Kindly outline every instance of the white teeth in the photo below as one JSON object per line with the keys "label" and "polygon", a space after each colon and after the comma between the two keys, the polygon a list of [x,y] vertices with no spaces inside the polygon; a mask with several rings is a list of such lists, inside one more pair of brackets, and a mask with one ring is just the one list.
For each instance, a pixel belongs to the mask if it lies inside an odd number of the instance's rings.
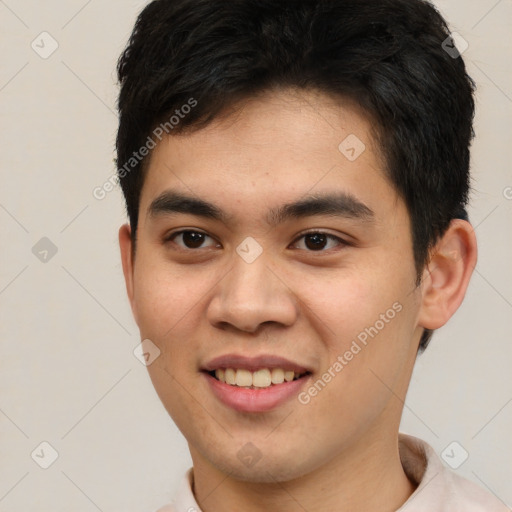
{"label": "white teeth", "polygon": [[230,369],[226,369],[224,374],[225,380],[226,383],[232,385],[236,385],[236,374],[235,370],[228,368]]}
{"label": "white teeth", "polygon": [[284,382],[284,372],[281,368],[276,368],[272,370],[271,379],[273,384],[280,384]]}
{"label": "white teeth", "polygon": [[253,380],[251,372],[247,370],[242,369],[238,369],[236,372],[236,385],[241,387],[254,385],[253,384]]}
{"label": "white teeth", "polygon": [[255,387],[259,387],[261,388],[270,386],[272,382],[270,369],[262,369],[257,371],[252,374],[252,385]]}
{"label": "white teeth", "polygon": [[284,374],[284,380],[288,382],[293,380],[294,376],[294,372],[292,371],[285,371]]}
{"label": "white teeth", "polygon": [[265,368],[254,372],[244,369],[239,369],[227,368],[225,369],[219,369],[215,370],[215,377],[220,381],[230,385],[249,388],[253,387],[258,388],[265,388],[285,382],[289,382],[303,375],[290,370],[286,371],[280,368],[269,369]]}

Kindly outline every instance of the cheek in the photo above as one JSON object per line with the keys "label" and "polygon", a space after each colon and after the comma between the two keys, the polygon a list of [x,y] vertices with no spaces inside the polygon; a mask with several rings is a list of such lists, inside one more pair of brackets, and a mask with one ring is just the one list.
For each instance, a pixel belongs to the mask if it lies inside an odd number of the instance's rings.
{"label": "cheek", "polygon": [[140,257],[140,269],[136,268],[134,279],[134,296],[141,339],[150,339],[160,349],[160,356],[147,368],[154,386],[169,413],[186,409],[186,404],[180,402],[183,391],[180,387],[185,382],[189,382],[189,377],[197,371],[196,355],[199,349],[196,338],[201,326],[201,308],[205,308],[203,301],[212,285],[204,272],[182,269],[175,265],[171,266],[166,262],[156,262]]}
{"label": "cheek", "polygon": [[147,369],[155,389],[162,403],[179,428],[187,430],[190,421],[191,395],[196,395],[195,382],[191,382],[190,378],[197,370],[195,355],[198,351],[194,334],[198,332],[200,316],[198,312],[204,305],[201,301],[211,286],[203,273],[190,271],[164,261],[141,251],[134,275],[134,296],[137,312],[141,339],[149,339],[159,347],[160,355]]}
{"label": "cheek", "polygon": [[292,279],[296,284],[294,290],[301,301],[305,304],[304,313],[310,321],[325,330],[334,348],[343,348],[343,342],[353,338],[378,322],[379,331],[383,330],[382,314],[387,325],[398,316],[396,311],[403,302],[405,297],[404,288],[397,279],[393,279],[382,270],[379,274],[378,269],[368,267],[357,269],[342,269],[338,271],[331,269],[325,272],[305,273],[296,276]]}
{"label": "cheek", "polygon": [[[385,384],[393,388],[411,355],[411,338],[413,334],[418,307],[415,294],[411,293],[410,278],[405,275],[395,275],[393,279],[386,271],[372,271],[365,272],[341,272],[327,280],[307,277],[297,281],[301,285],[295,290],[307,306],[303,311],[323,340],[326,356],[323,361],[322,380],[330,381],[325,387],[326,391],[319,385],[328,400],[317,402],[317,407],[322,407],[321,402],[339,410],[340,415],[361,414],[360,405],[367,404],[369,411],[383,401],[389,393]],[[352,397],[359,397],[355,402]]]}
{"label": "cheek", "polygon": [[211,286],[211,276],[207,277],[208,272],[203,272],[199,269],[192,270],[165,262],[141,257],[135,270],[134,279],[134,298],[139,320],[139,327],[143,336],[162,340],[167,338],[184,327],[189,331],[193,331],[196,326],[196,318],[195,311],[202,306],[201,298],[205,298]]}

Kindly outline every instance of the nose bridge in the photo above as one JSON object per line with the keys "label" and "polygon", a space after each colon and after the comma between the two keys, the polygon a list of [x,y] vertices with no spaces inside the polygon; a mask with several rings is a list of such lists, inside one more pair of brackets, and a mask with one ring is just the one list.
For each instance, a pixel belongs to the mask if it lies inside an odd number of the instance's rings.
{"label": "nose bridge", "polygon": [[[271,267],[270,263],[272,256],[262,251],[255,257],[254,249],[242,243],[234,254],[231,270],[219,284],[218,289],[211,301],[208,313],[210,322],[218,326],[229,324],[241,330],[255,332],[262,323],[272,322],[289,325],[294,322],[297,314],[297,302],[292,291],[278,276],[278,269]],[[245,257],[250,253],[252,257]]]}
{"label": "nose bridge", "polygon": [[263,300],[271,296],[270,290],[274,285],[273,280],[275,278],[268,266],[270,256],[261,254],[253,260],[247,260],[238,254],[234,259],[230,280],[231,280],[229,291],[235,298],[238,295],[246,301],[252,297],[258,301]]}

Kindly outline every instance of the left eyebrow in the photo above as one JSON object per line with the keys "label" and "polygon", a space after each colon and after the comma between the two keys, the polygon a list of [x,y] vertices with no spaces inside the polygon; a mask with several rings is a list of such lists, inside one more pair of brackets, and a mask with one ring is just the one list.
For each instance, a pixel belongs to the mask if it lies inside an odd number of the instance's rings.
{"label": "left eyebrow", "polygon": [[337,192],[318,195],[313,195],[307,196],[303,199],[287,204],[269,212],[267,221],[270,225],[275,226],[290,219],[298,219],[313,216],[319,216],[324,215],[336,217],[344,217],[369,222],[374,220],[375,216],[374,212],[366,205],[350,193],[344,192]]}
{"label": "left eyebrow", "polygon": [[[369,222],[374,221],[375,215],[370,208],[353,195],[347,192],[332,193],[311,195],[299,200],[269,210],[266,220],[269,225],[274,227],[291,219],[297,219],[323,215],[348,218]],[[214,204],[206,200],[180,192],[172,190],[167,190],[154,199],[148,208],[148,216],[153,217],[161,215],[171,215],[175,213],[189,214],[222,222],[227,225],[234,218]]]}

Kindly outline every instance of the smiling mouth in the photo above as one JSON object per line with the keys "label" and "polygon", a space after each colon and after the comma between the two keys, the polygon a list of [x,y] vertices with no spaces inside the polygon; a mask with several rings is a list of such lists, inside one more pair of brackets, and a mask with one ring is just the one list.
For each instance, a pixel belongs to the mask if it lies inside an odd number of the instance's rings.
{"label": "smiling mouth", "polygon": [[281,368],[263,368],[253,372],[245,369],[223,368],[206,372],[215,379],[230,386],[248,389],[264,389],[276,386],[288,382],[294,381],[312,374],[309,371],[298,373],[291,370],[284,370]]}

